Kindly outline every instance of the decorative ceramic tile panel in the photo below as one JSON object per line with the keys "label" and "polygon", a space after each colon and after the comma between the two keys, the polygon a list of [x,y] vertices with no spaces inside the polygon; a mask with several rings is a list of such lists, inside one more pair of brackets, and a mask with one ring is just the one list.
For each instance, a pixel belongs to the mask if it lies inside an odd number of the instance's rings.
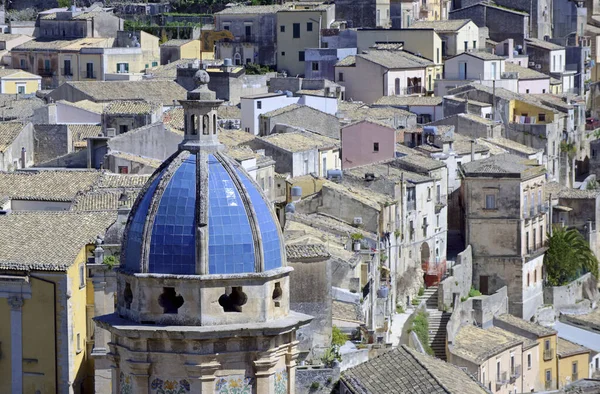
{"label": "decorative ceramic tile panel", "polygon": [[122,394],[133,394],[132,381],[131,377],[129,375],[125,375],[122,371],[120,374],[119,385],[119,393]]}
{"label": "decorative ceramic tile panel", "polygon": [[287,368],[286,370],[285,368],[275,372],[274,390],[275,388],[274,393],[277,394],[287,394],[288,392],[288,381]]}
{"label": "decorative ceramic tile panel", "polygon": [[163,379],[156,377],[151,382],[151,394],[182,394],[189,393],[191,388],[188,380],[184,379]]}
{"label": "decorative ceramic tile panel", "polygon": [[231,376],[218,377],[215,382],[215,394],[252,394],[253,392],[254,378],[241,375],[229,375]]}

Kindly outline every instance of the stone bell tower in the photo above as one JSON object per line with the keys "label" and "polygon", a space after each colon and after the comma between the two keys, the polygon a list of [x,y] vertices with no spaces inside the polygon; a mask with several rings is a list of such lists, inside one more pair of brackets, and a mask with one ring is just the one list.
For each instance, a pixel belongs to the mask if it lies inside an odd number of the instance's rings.
{"label": "stone bell tower", "polygon": [[150,178],[132,208],[124,232],[120,267],[117,273],[117,304],[115,313],[96,318],[97,324],[111,333],[109,358],[112,362],[113,394],[141,393],[158,394],[212,393],[294,394],[297,349],[296,330],[311,321],[311,317],[289,310],[289,275],[292,270],[287,264],[282,234],[275,213],[260,188],[240,166],[223,153],[218,139],[217,108],[221,103],[207,87],[208,74],[201,69],[195,77],[199,87],[188,93],[188,99],[183,101],[185,121],[185,136],[178,150]]}

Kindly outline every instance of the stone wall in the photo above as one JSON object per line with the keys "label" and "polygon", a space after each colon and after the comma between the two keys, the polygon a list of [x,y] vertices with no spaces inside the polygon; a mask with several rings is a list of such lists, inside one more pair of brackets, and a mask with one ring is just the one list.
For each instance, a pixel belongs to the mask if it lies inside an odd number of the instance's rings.
{"label": "stone wall", "polygon": [[329,368],[319,367],[315,368],[297,367],[296,374],[296,394],[330,394],[340,376],[340,371],[339,367]]}
{"label": "stone wall", "polygon": [[524,38],[528,32],[528,16],[505,9],[493,7],[488,7],[483,4],[478,4],[467,8],[457,9],[449,13],[449,19],[471,19],[478,27],[487,27],[489,30],[489,39],[500,42],[512,37],[516,44],[522,44]]}
{"label": "stone wall", "polygon": [[108,144],[111,151],[125,152],[156,159],[165,160],[178,149],[178,144],[182,141],[182,136],[167,130],[161,121],[123,134],[111,139]]}
{"label": "stone wall", "polygon": [[298,346],[300,353],[311,354],[309,358],[322,356],[324,349],[329,347],[331,343],[332,321],[331,267],[329,259],[318,261],[288,261],[288,265],[295,269],[290,275],[290,309],[302,313],[313,316],[312,322],[308,325],[301,328],[297,331]]}
{"label": "stone wall", "polygon": [[447,278],[439,284],[438,291],[438,310],[447,310],[454,306],[456,299],[460,300],[460,298],[468,296],[468,294],[472,285],[472,253],[470,244],[463,252],[459,253],[456,259],[456,263],[451,269],[452,275]]}
{"label": "stone wall", "polygon": [[564,286],[544,287],[544,304],[553,304],[555,309],[560,312],[565,312],[575,310],[580,310],[582,305],[578,304],[584,304],[590,308],[590,302],[582,302],[587,299],[592,303],[597,302],[599,298],[598,290],[596,286],[597,282],[590,272]]}
{"label": "stone wall", "polygon": [[34,164],[43,163],[62,156],[72,151],[72,140],[70,131],[67,125],[43,125],[39,124],[34,126],[34,130],[33,134],[34,140]]}
{"label": "stone wall", "polygon": [[336,20],[345,20],[350,28],[368,27],[372,28],[376,27],[376,1],[372,0],[337,0],[335,4],[335,14]]}
{"label": "stone wall", "polygon": [[88,158],[88,153],[87,149],[83,149],[78,151],[72,152],[66,154],[42,163],[36,163],[36,167],[45,167],[52,168],[56,167],[77,168],[87,168]]}

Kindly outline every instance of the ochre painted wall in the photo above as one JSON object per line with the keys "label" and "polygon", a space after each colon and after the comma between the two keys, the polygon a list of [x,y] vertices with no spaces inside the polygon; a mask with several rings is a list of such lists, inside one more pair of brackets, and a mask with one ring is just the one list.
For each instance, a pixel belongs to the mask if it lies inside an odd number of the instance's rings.
{"label": "ochre painted wall", "polygon": [[572,375],[572,364],[577,361],[577,372],[578,374],[577,379],[584,379],[589,378],[589,353],[585,353],[566,357],[562,357],[558,359],[558,378],[559,388],[563,387],[574,380],[571,379]]}

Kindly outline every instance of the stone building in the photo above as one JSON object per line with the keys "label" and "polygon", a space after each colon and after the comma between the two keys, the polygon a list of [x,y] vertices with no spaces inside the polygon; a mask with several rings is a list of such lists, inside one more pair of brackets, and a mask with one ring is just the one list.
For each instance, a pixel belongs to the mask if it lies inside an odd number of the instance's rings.
{"label": "stone building", "polygon": [[524,158],[509,154],[503,154],[467,163],[462,165],[462,196],[465,209],[465,244],[473,247],[473,284],[484,294],[492,294],[503,286],[508,286],[509,313],[528,320],[543,303],[542,281],[543,259],[546,248],[544,244],[547,230],[546,215],[547,210],[543,190],[546,179],[546,171],[542,165],[531,165]]}
{"label": "stone building", "polygon": [[118,392],[155,393],[169,389],[181,393],[220,393],[235,387],[245,391],[269,394],[294,393],[297,351],[296,330],[311,321],[311,316],[289,311],[289,275],[292,270],[287,264],[282,235],[275,214],[258,186],[242,168],[224,154],[218,138],[217,109],[221,102],[207,86],[209,77],[205,71],[198,71],[197,80],[201,85],[181,101],[185,112],[185,135],[179,149],[152,176],[132,208],[124,235],[120,270],[117,275],[117,304],[115,313],[97,318],[97,323],[112,333],[109,356],[114,364],[112,381]]}

